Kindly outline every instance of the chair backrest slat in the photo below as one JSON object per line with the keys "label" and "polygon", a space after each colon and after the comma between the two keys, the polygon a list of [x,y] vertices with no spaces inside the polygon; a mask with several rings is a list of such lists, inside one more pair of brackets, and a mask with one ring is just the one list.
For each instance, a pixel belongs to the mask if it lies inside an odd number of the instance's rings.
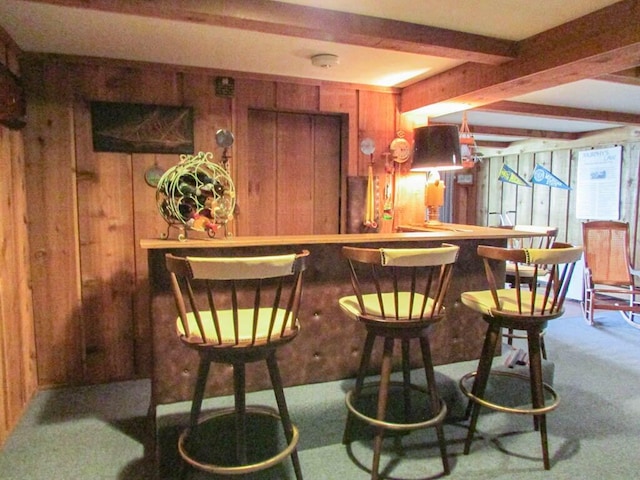
{"label": "chair backrest slat", "polygon": [[266,343],[282,338],[297,331],[297,321],[302,293],[302,280],[309,252],[305,250],[299,254],[250,257],[181,257],[171,254],[166,254],[166,266],[170,273],[171,283],[183,336],[189,341],[221,345],[252,345]]}
{"label": "chair backrest slat", "polygon": [[351,247],[342,247],[343,254],[348,260],[352,286],[362,315],[386,321],[434,319],[442,314],[444,305],[444,297],[452,277],[452,270],[459,251],[459,247],[444,243],[441,247],[431,248],[383,249]]}
{"label": "chair backrest slat", "polygon": [[[582,256],[582,247],[573,246],[565,243],[555,242],[551,248],[518,249],[489,246],[478,246],[478,253],[483,259],[488,282],[494,303],[494,310],[503,314],[529,316],[545,316],[554,317],[562,313],[568,287],[576,263]],[[516,281],[508,291],[498,281],[498,264],[501,261],[513,262]],[[542,281],[546,283],[543,289],[525,287],[519,280],[519,268],[532,268],[536,277],[546,271]],[[505,298],[514,298],[517,305],[506,305],[502,303]],[[510,297],[503,292],[511,292]]]}

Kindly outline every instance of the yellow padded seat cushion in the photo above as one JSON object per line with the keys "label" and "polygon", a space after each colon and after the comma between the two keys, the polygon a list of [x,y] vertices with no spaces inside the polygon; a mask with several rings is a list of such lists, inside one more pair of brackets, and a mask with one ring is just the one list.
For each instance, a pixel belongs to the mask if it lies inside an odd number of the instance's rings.
{"label": "yellow padded seat cushion", "polygon": [[[342,297],[339,301],[340,308],[350,317],[357,320],[358,316],[362,314],[356,295]],[[370,316],[383,318],[378,298],[376,294],[364,294],[363,299],[367,315]],[[410,292],[399,292],[399,315],[401,319],[409,319],[409,314]],[[395,305],[393,293],[383,293],[382,296],[385,315],[390,319],[395,319]],[[419,294],[415,294],[411,318],[415,319],[419,319],[425,295]],[[428,316],[433,308],[433,300],[428,297],[424,315]]]}
{"label": "yellow padded seat cushion", "polygon": [[[223,344],[234,345],[236,341],[232,311],[228,310],[218,311],[218,317],[220,325],[221,339],[218,338],[210,310],[201,312],[201,318],[207,342],[211,344]],[[252,338],[253,320],[253,309],[240,309],[239,314],[239,343],[250,343]],[[260,308],[257,324],[256,341],[260,343],[265,343],[268,337],[272,311],[272,308]],[[187,319],[191,336],[184,339],[191,343],[203,343],[194,313],[187,313]],[[283,325],[285,309],[278,309],[270,339],[280,338],[280,333]],[[283,336],[290,336],[298,327],[298,319],[292,322],[289,316],[288,324]],[[185,337],[185,331],[179,317],[176,321],[177,332],[181,337]]]}
{"label": "yellow padded seat cushion", "polygon": [[[468,307],[485,315],[493,316],[493,312],[496,308],[491,291],[492,290],[477,291],[463,292],[461,295],[461,302]],[[514,314],[518,314],[518,304],[516,296],[516,288],[512,289],[505,289],[497,290],[497,294],[501,305],[501,310],[507,313]],[[525,315],[531,311],[531,296],[530,292],[526,291],[522,293],[522,310]],[[536,296],[536,311],[540,312],[544,296],[539,293]]]}

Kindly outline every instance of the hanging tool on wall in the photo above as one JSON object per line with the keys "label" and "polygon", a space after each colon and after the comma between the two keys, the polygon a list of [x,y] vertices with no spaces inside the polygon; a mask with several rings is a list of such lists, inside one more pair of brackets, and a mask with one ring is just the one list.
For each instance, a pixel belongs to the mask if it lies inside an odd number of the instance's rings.
{"label": "hanging tool on wall", "polygon": [[370,138],[366,138],[361,141],[360,147],[361,152],[370,157],[368,168],[367,188],[365,206],[365,211],[364,226],[375,229],[378,226],[376,220],[375,195],[375,182],[373,174],[373,154],[375,150],[375,142]]}
{"label": "hanging tool on wall", "polygon": [[382,154],[385,158],[385,177],[384,196],[383,219],[392,221],[393,217],[394,185],[395,185],[394,179],[395,173],[395,162],[390,159],[391,154],[389,151]]}

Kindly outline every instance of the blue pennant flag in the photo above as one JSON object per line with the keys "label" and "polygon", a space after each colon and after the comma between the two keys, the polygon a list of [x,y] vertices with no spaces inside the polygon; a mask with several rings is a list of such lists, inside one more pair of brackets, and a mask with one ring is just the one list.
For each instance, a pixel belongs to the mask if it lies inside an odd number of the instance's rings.
{"label": "blue pennant flag", "polygon": [[503,164],[501,169],[499,173],[499,180],[503,182],[514,184],[519,186],[523,186],[530,187],[531,185],[515,172],[512,168],[505,164]]}
{"label": "blue pennant flag", "polygon": [[554,175],[548,170],[544,167],[536,163],[530,182],[534,184],[538,184],[567,190],[571,190],[571,188],[564,182]]}

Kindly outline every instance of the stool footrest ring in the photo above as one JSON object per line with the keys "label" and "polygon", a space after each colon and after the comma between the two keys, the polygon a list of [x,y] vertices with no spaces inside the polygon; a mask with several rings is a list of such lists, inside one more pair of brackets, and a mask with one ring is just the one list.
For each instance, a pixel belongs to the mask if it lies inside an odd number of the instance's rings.
{"label": "stool footrest ring", "polygon": [[[267,469],[280,463],[290,456],[295,449],[299,439],[299,433],[296,426],[292,425],[293,432],[291,440],[285,448],[275,455],[259,462],[245,465],[231,466],[224,466],[201,462],[192,457],[186,450],[185,443],[190,432],[189,428],[185,429],[181,434],[178,441],[178,451],[183,460],[195,468],[210,473],[225,475],[239,475],[251,473]],[[268,416],[280,420],[280,414],[274,409],[267,406],[246,406],[246,413],[252,413],[264,416]],[[220,417],[235,415],[235,409],[232,407],[219,410],[207,416],[198,422],[199,424]]]}
{"label": "stool footrest ring", "polygon": [[[412,430],[433,427],[442,423],[447,415],[447,407],[445,402],[440,398],[440,409],[436,415],[425,421],[410,423],[394,423],[385,421],[370,417],[357,410],[353,405],[352,398],[354,394],[354,390],[350,390],[346,395],[345,402],[348,409],[355,417],[362,421],[371,425],[389,430],[402,431]],[[409,386],[411,389],[421,391],[427,393],[426,389],[411,383]],[[366,384],[361,390],[369,389],[378,386],[379,382]],[[390,382],[390,386],[404,386],[403,382]]]}
{"label": "stool footrest ring", "polygon": [[[548,384],[543,382],[543,388],[552,395],[552,403],[538,408],[524,408],[510,407],[490,402],[471,393],[465,384],[469,379],[476,376],[477,372],[474,371],[466,374],[460,379],[459,384],[462,393],[472,401],[477,403],[483,406],[499,412],[532,415],[540,415],[545,414],[557,408],[560,402],[560,398],[556,391]],[[496,375],[507,376],[528,381],[530,380],[529,376],[518,373],[498,370],[492,370],[490,375]]]}

